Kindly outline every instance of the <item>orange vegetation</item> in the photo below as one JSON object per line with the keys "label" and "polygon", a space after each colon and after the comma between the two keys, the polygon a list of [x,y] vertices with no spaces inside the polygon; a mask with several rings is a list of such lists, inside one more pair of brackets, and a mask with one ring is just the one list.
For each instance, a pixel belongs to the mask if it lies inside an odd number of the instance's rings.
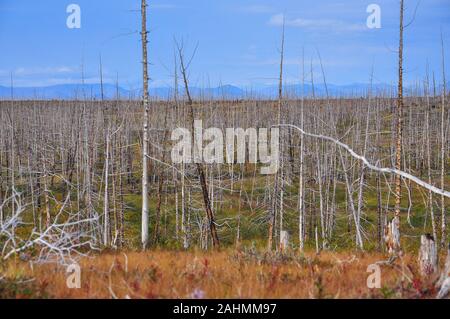
{"label": "orange vegetation", "polygon": [[300,254],[293,252],[281,255],[269,255],[254,251],[189,252],[157,251],[107,253],[80,260],[81,272],[81,289],[69,289],[66,284],[67,275],[65,267],[52,264],[34,265],[18,260],[2,265],[1,273],[4,278],[0,283],[0,297],[15,298],[422,298],[431,297],[435,292],[416,275],[416,256],[408,255],[397,261],[392,265],[381,265],[381,289],[371,289],[367,288],[368,265],[387,259],[382,254],[349,252],[342,253],[330,252]]}

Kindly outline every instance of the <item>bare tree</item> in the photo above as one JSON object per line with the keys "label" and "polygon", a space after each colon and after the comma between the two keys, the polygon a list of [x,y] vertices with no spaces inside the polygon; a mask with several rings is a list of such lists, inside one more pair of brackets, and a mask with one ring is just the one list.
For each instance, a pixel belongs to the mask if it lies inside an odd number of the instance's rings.
{"label": "bare tree", "polygon": [[[217,232],[214,213],[211,204],[205,173],[203,167],[200,162],[195,163],[202,191],[202,195],[210,232],[214,248],[219,248],[220,242]],[[195,119],[193,102],[190,91],[187,70],[189,66],[190,62],[186,64],[184,60],[183,47],[177,44],[180,62],[181,73],[183,78],[184,85],[187,98],[187,103],[188,107],[189,117],[191,124],[192,142],[196,138],[194,134],[195,130]],[[189,60],[192,61],[192,58]]]}
{"label": "bare tree", "polygon": [[148,194],[149,196],[148,181],[148,160],[147,162],[148,154],[149,132],[149,122],[148,124],[149,111],[148,76],[147,46],[147,21],[146,17],[147,7],[146,0],[142,0],[141,5],[142,31],[141,31],[143,66],[143,97],[144,117],[143,134],[142,173],[142,204],[141,241],[144,250],[147,246],[149,237],[148,231],[149,227],[149,201]]}
{"label": "bare tree", "polygon": [[[398,86],[397,109],[396,140],[395,167],[398,171],[402,169],[402,154],[403,122],[403,90],[403,35],[404,27],[403,23],[404,11],[404,0],[400,0],[400,18],[399,35],[398,68]],[[394,233],[400,233],[400,226],[401,194],[402,188],[401,186],[402,180],[400,175],[395,175],[395,207],[394,218],[392,222],[393,224]],[[399,236],[394,236],[393,246],[395,253],[397,253],[400,249]]]}
{"label": "bare tree", "polygon": [[[446,85],[445,64],[444,45],[443,36],[441,30],[441,38],[442,60],[442,67],[443,87],[441,95],[442,96],[441,101],[441,137],[441,171],[440,177],[441,187],[443,191],[445,187],[445,174],[446,156],[445,147],[446,149],[445,128],[445,113]],[[447,243],[446,228],[447,227],[446,218],[445,197],[441,195],[441,246],[442,248],[446,247]]]}
{"label": "bare tree", "polygon": [[[271,208],[269,219],[268,242],[268,251],[272,250],[273,244],[274,227],[278,208],[280,211],[280,227],[282,226],[282,220],[283,218],[282,213],[283,199],[282,201],[283,187],[283,177],[280,178],[279,171],[277,170],[275,177],[273,195],[275,199],[272,203]],[[281,42],[280,57],[280,62],[278,91],[277,112],[277,121],[278,125],[281,124],[282,119],[281,116],[282,112],[283,96],[283,75],[284,53],[285,29],[285,25],[283,21]],[[282,159],[283,150],[283,146],[281,142],[280,145],[281,150],[280,153]],[[281,196],[280,200],[278,204],[278,199],[279,193]],[[281,137],[281,141],[284,139]]]}
{"label": "bare tree", "polygon": [[[300,150],[299,187],[299,197],[298,201],[299,219],[299,247],[302,252],[304,248],[305,219],[304,214],[304,151],[304,144],[303,133],[300,138]],[[300,125],[301,129],[304,129],[304,105],[305,75],[304,52],[303,48],[302,57],[302,88],[301,105]]]}

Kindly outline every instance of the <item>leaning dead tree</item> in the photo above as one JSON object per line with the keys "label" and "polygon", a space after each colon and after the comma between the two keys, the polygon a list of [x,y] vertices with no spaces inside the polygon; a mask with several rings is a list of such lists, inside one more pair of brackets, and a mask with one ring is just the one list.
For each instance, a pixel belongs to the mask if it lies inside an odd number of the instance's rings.
{"label": "leaning dead tree", "polygon": [[[208,223],[208,226],[212,240],[214,248],[219,248],[220,242],[217,232],[215,218],[212,206],[208,187],[206,179],[206,175],[203,166],[201,162],[195,159],[195,164],[200,182],[201,187],[204,206]],[[186,64],[184,57],[183,46],[177,45],[178,51],[178,55],[180,62],[180,67],[184,85],[187,101],[188,112],[188,116],[190,121],[191,131],[191,137],[193,142],[197,138],[198,138],[195,134],[195,124],[194,103],[190,91],[187,71],[189,67],[190,61]],[[199,154],[203,151],[201,150],[193,150]]]}
{"label": "leaning dead tree", "polygon": [[363,162],[368,168],[377,172],[391,174],[405,178],[435,193],[445,197],[450,198],[450,191],[443,190],[428,183],[410,174],[400,170],[393,168],[384,168],[374,165],[367,160],[367,158],[358,154],[351,148],[347,145],[334,138],[328,136],[310,133],[303,130],[299,127],[294,125],[288,124],[282,124],[277,126],[285,127],[289,127],[297,129],[301,134],[315,138],[326,140],[333,143],[346,150],[350,155],[359,160]]}

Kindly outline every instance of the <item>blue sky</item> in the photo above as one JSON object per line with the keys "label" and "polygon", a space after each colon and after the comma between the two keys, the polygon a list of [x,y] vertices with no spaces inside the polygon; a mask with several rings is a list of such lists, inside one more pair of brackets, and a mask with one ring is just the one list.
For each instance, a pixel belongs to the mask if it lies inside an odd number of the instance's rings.
{"label": "blue sky", "polygon": [[[396,81],[398,8],[398,0],[279,0],[275,1],[199,0],[151,0],[148,14],[151,86],[169,86],[173,83],[174,38],[185,40],[189,52],[198,44],[198,49],[190,70],[192,84],[198,86],[216,86],[221,83],[243,86],[255,86],[275,83],[278,72],[281,25],[283,14],[286,22],[286,82],[299,82],[302,47],[308,64],[312,61],[314,71],[319,77],[320,67],[317,51],[321,55],[328,82],[335,84],[348,84],[368,81],[373,64],[376,82],[389,83]],[[86,83],[99,83],[99,56],[102,55],[105,82],[114,83],[117,75],[121,86],[128,88],[140,87],[141,71],[141,55],[138,29],[140,25],[140,0],[0,0],[0,85],[9,86],[11,71],[16,86],[42,86],[66,83],[80,83],[82,62],[84,64]],[[450,0],[421,0],[413,22],[405,31],[405,78],[411,84],[425,76],[427,60],[432,71],[440,75],[440,30],[443,30],[447,59],[450,65]],[[367,6],[376,2],[381,8],[381,29],[366,28]],[[66,7],[73,2],[81,7],[81,29],[68,29]],[[418,0],[406,0],[406,23],[412,19]]]}

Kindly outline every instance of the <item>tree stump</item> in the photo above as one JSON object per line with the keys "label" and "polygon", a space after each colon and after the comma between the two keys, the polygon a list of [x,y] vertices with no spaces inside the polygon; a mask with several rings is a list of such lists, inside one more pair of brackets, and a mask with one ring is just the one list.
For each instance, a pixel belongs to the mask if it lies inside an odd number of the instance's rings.
{"label": "tree stump", "polygon": [[446,262],[444,268],[442,272],[439,280],[436,285],[438,289],[440,289],[439,294],[438,292],[437,298],[440,299],[446,298],[449,294],[450,290],[450,245],[449,243]]}
{"label": "tree stump", "polygon": [[289,235],[288,231],[281,231],[280,234],[280,246],[279,246],[281,253],[289,248]]}
{"label": "tree stump", "polygon": [[421,244],[419,254],[419,268],[422,278],[435,279],[435,275],[437,274],[438,270],[438,258],[436,244],[434,239],[432,235],[427,234],[421,236]]}
{"label": "tree stump", "polygon": [[400,234],[399,230],[398,225],[399,224],[397,218],[395,218],[385,227],[385,231],[384,238],[389,255],[393,255],[397,254],[400,250]]}

